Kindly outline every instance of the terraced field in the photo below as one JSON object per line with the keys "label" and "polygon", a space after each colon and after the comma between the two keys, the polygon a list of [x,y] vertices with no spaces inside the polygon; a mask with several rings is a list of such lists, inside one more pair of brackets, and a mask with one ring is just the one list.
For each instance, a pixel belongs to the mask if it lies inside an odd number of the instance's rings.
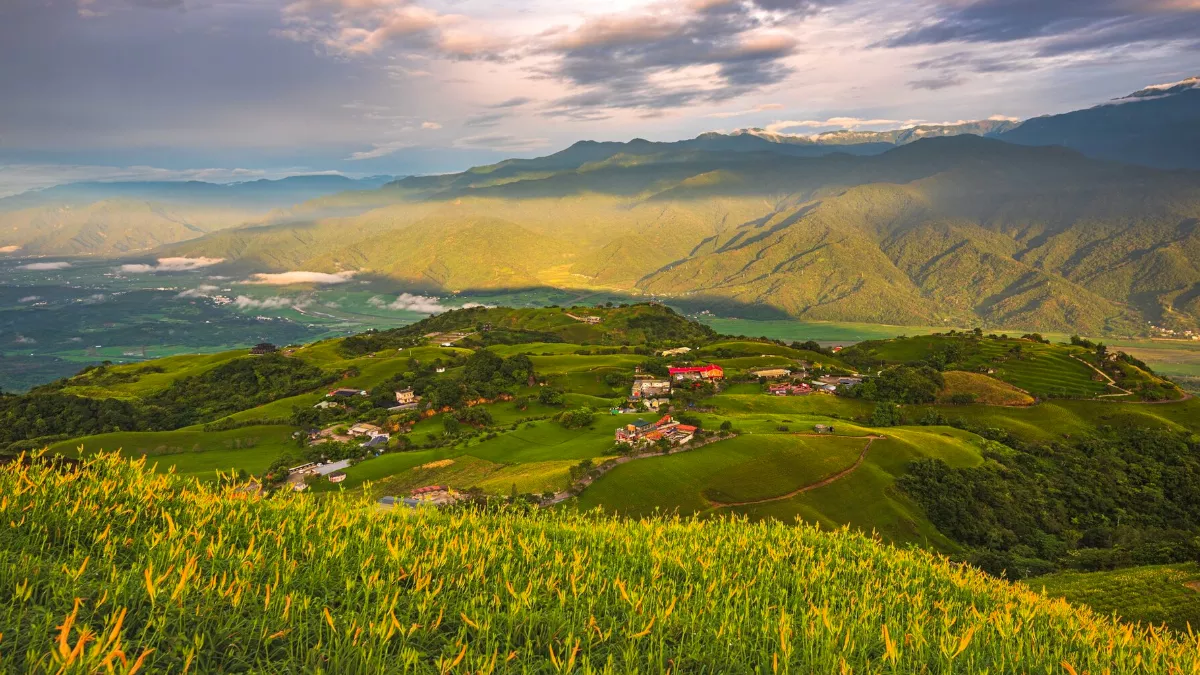
{"label": "terraced field", "polygon": [[1048,596],[1065,598],[1074,604],[1087,605],[1101,614],[1114,615],[1126,621],[1154,625],[1166,625],[1182,632],[1200,627],[1200,565],[1187,563],[1172,565],[1156,565],[1101,572],[1062,572],[1032,579],[1026,584],[1037,591],[1045,591]]}

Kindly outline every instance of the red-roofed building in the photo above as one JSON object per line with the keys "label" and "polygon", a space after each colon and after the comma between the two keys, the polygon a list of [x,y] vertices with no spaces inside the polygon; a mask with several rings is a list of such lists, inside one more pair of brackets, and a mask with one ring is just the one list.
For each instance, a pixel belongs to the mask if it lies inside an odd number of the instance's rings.
{"label": "red-roofed building", "polygon": [[716,380],[723,379],[724,374],[721,366],[714,364],[707,365],[683,367],[673,367],[669,368],[669,373],[672,378],[676,380],[699,379]]}
{"label": "red-roofed building", "polygon": [[697,431],[697,427],[690,425],[683,425],[681,424],[676,426],[676,430],[688,434],[693,434]]}

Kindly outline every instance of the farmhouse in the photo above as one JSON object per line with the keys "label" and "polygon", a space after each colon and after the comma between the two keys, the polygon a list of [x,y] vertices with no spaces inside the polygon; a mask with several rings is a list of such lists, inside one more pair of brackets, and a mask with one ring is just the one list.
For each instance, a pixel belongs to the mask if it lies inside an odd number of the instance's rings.
{"label": "farmhouse", "polygon": [[665,357],[686,354],[693,350],[689,347],[685,346],[672,349],[665,350],[659,353]]}
{"label": "farmhouse", "polygon": [[337,407],[340,405],[333,401],[323,400],[314,405],[313,407],[319,409],[325,409],[333,407]]}
{"label": "farmhouse", "polygon": [[340,483],[346,479],[347,475],[344,471],[339,470],[334,472],[327,475],[327,479],[332,483]]}
{"label": "farmhouse", "polygon": [[773,395],[780,396],[799,395],[808,394],[812,392],[811,386],[805,383],[794,384],[786,383],[768,385],[768,392]]}
{"label": "farmhouse", "polygon": [[669,373],[671,378],[677,381],[692,380],[721,380],[724,376],[724,372],[721,366],[714,364],[707,365],[680,367],[669,367]]}
{"label": "farmhouse", "polygon": [[671,395],[671,380],[649,379],[635,379],[631,389],[631,399],[636,400],[650,398],[657,398]]}
{"label": "farmhouse", "polygon": [[771,368],[769,369],[762,369],[751,371],[751,374],[759,378],[774,379],[778,379],[788,377],[792,374],[790,370],[782,368]]}
{"label": "farmhouse", "polygon": [[359,395],[364,396],[368,395],[368,391],[346,388],[339,388],[329,392],[326,397],[344,398],[348,398]]}
{"label": "farmhouse", "polygon": [[386,447],[391,435],[382,432],[381,434],[373,436],[366,442],[362,443],[360,447],[367,448],[381,448]]}
{"label": "farmhouse", "polygon": [[277,351],[277,347],[273,344],[264,342],[257,344],[249,350],[251,355],[263,355],[275,353]]}
{"label": "farmhouse", "polygon": [[376,425],[368,423],[358,423],[349,428],[349,434],[352,436],[361,436],[374,437],[382,434],[381,428]]}
{"label": "farmhouse", "polygon": [[414,393],[412,388],[406,388],[406,389],[395,391],[395,398],[396,402],[403,405],[415,403],[419,398]]}
{"label": "farmhouse", "polygon": [[834,427],[830,425],[820,424],[816,424],[813,428],[816,433],[820,434],[833,433],[834,431]]}
{"label": "farmhouse", "polygon": [[621,428],[616,429],[614,433],[616,442],[628,444],[635,446],[654,442],[663,438],[675,441],[674,435],[678,433],[679,424],[669,415],[665,415],[653,423],[640,419]]}

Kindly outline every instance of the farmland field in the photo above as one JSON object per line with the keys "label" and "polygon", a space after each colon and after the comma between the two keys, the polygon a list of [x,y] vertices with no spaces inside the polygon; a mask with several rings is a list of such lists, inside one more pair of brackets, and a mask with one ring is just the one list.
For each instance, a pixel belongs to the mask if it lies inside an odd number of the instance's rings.
{"label": "farmland field", "polygon": [[1193,630],[1200,626],[1200,565],[1188,564],[1144,566],[1112,571],[1092,572],[1062,572],[1030,580],[1027,584],[1035,590],[1043,590],[1052,597],[1061,597],[1077,604],[1085,604],[1101,614],[1115,614],[1126,621],[1154,625],[1165,624],[1175,629],[1186,632],[1190,626]]}

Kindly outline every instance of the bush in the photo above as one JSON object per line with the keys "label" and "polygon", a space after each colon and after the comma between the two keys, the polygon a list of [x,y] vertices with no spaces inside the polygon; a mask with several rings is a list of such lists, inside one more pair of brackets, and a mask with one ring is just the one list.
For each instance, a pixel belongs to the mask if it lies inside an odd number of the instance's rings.
{"label": "bush", "polygon": [[577,409],[565,411],[558,416],[558,420],[561,425],[568,429],[577,429],[587,427],[593,422],[595,415],[593,410],[588,407],[582,407]]}

